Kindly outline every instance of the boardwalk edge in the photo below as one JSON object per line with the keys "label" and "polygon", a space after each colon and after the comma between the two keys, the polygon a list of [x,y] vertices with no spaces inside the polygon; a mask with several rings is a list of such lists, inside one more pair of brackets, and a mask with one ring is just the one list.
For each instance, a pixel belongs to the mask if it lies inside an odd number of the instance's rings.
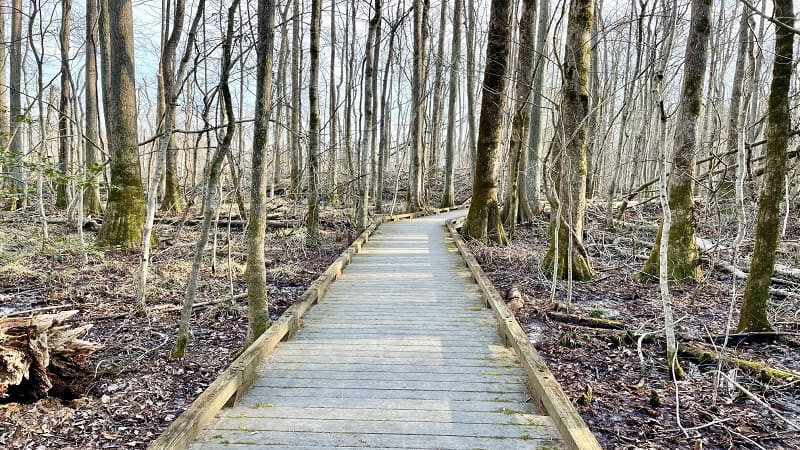
{"label": "boardwalk edge", "polygon": [[434,209],[411,213],[395,215],[382,215],[365,230],[337,258],[309,287],[295,304],[289,308],[252,344],[239,355],[226,369],[222,371],[212,384],[195,399],[183,413],[178,416],[162,434],[148,445],[148,450],[175,450],[186,449],[200,433],[224,407],[236,404],[252,384],[258,367],[281,341],[291,338],[300,328],[302,316],[315,304],[322,301],[331,283],[337,280],[354,255],[358,254],[381,223],[410,219],[462,209],[467,205],[460,205],[453,208]]}
{"label": "boardwalk edge", "polygon": [[531,396],[545,413],[552,418],[566,445],[573,450],[587,450],[602,449],[596,438],[581,417],[540,355],[531,344],[527,334],[521,326],[466,245],[465,241],[457,230],[463,222],[464,218],[445,221],[447,228],[472,276],[480,288],[487,307],[491,309],[498,322],[498,331],[505,343],[514,349],[526,375],[526,386]]}

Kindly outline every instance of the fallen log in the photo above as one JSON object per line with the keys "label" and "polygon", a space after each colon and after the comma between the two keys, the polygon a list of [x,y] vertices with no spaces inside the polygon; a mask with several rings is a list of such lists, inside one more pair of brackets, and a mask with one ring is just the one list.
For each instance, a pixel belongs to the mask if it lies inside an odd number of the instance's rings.
{"label": "fallen log", "polygon": [[744,371],[753,375],[760,381],[765,382],[769,382],[777,378],[792,381],[800,381],[800,374],[790,371],[771,367],[759,362],[748,360],[726,355],[716,351],[698,345],[686,344],[679,345],[679,353],[692,358],[701,363],[717,363],[721,361],[726,364],[737,366]]}
{"label": "fallen log", "polygon": [[53,314],[47,314],[30,317],[0,317],[0,398],[11,398],[15,400],[34,401],[51,394],[62,397],[76,397],[83,394],[89,378],[85,369],[89,356],[99,350],[101,346],[81,339],[91,327],[89,324],[77,327],[65,325],[66,321],[78,313],[77,309]]}

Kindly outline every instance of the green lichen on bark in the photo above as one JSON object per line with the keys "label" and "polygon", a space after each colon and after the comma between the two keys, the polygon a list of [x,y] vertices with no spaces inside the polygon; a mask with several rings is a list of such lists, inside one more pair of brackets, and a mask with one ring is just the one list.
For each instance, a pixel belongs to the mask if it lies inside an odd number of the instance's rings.
{"label": "green lichen on bark", "polygon": [[775,0],[775,18],[787,27],[776,26],[775,61],[773,68],[773,76],[768,105],[766,156],[764,175],[760,189],[754,247],[750,268],[743,295],[743,301],[738,328],[738,332],[749,332],[772,331],[767,315],[769,296],[769,287],[775,264],[775,254],[779,237],[781,221],[780,206],[784,196],[784,180],[786,176],[788,155],[787,151],[791,124],[789,104],[789,90],[791,85],[794,35],[788,28],[794,27],[793,0]]}
{"label": "green lichen on bark", "polygon": [[554,257],[556,251],[554,235],[555,233],[555,226],[551,222],[550,229],[550,245],[546,254],[541,263],[541,268],[548,273],[552,273],[555,267],[557,279],[566,279],[570,278],[575,281],[585,281],[593,278],[594,274],[587,254],[581,243],[576,241],[574,235],[571,244],[570,241],[568,231],[564,225],[560,226],[558,232],[558,258]]}

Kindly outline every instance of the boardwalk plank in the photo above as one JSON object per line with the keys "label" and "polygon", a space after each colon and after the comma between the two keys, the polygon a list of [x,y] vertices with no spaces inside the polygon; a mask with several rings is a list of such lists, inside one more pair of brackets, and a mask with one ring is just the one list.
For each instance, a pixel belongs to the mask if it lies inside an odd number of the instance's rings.
{"label": "boardwalk plank", "polygon": [[526,390],[524,373],[511,350],[505,347],[497,332],[498,325],[460,257],[444,244],[442,217],[384,224],[330,288],[324,300],[304,315],[299,332],[290,341],[281,343],[258,371],[253,387],[236,407],[223,411],[217,420],[192,448],[197,450],[279,448],[481,448],[492,449],[561,448],[562,443],[550,417],[541,416]]}

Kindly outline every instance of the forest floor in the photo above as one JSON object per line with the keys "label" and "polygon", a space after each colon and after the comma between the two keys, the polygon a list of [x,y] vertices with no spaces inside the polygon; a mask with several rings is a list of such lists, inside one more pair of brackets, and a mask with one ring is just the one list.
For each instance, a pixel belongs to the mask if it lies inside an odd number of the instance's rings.
{"label": "forest floor", "polygon": [[[573,283],[569,302],[565,281],[556,284],[555,300],[569,309],[556,312],[551,301],[552,277],[538,266],[548,246],[547,222],[540,221],[520,229],[508,247],[491,247],[472,241],[471,248],[498,290],[509,299],[522,293],[522,305],[516,313],[530,338],[605,449],[729,449],[733,448],[800,449],[800,380],[764,377],[726,361],[720,366],[723,376],[717,376],[717,363],[701,361],[682,353],[680,361],[687,374],[685,381],[673,381],[667,377],[663,337],[663,310],[657,282],[639,280],[637,274],[650,250],[643,244],[653,240],[660,212],[656,204],[626,213],[625,224],[613,229],[606,226],[600,206],[590,206],[586,246],[598,275],[591,281]],[[740,297],[744,282],[722,269],[720,262],[730,263],[730,252],[705,253],[704,278],[700,283],[670,285],[679,343],[683,348],[698,347],[715,353],[711,341],[737,326],[739,304],[731,305],[731,299]],[[783,278],[778,285],[782,293],[771,298],[769,318],[777,330],[786,333],[778,340],[755,342],[731,341],[725,355],[800,374],[800,279]],[[736,231],[735,221],[725,221],[715,212],[701,207],[698,212],[698,236],[731,247]],[[800,268],[800,226],[795,218],[779,248],[779,264]],[[740,262],[748,258],[752,248],[752,235],[743,242]],[[580,317],[589,319],[584,327],[571,322]],[[601,328],[604,322],[626,331]]]}
{"label": "forest floor", "polygon": [[[184,359],[175,360],[170,356],[199,227],[185,225],[179,233],[175,225],[159,223],[155,231],[163,243],[153,250],[147,301],[151,311],[148,318],[135,315],[135,278],[139,262],[137,253],[103,252],[92,247],[95,233],[86,233],[87,264],[82,264],[79,240],[74,228],[56,223],[50,227],[51,240],[42,251],[36,221],[24,216],[3,216],[0,225],[0,315],[52,306],[50,311],[76,309],[80,311],[68,324],[93,326],[85,339],[103,346],[92,358],[85,384],[77,387],[78,392],[66,398],[46,398],[34,403],[0,403],[0,449],[80,449],[143,448],[157,436],[200,394],[233,359],[242,344],[246,331],[246,299],[230,300],[232,296],[244,293],[245,237],[241,227],[218,227],[215,267],[211,267],[212,241],[208,245],[196,302],[211,302],[194,310],[191,328],[193,334]],[[327,211],[323,216],[323,246],[314,250],[306,248],[304,230],[297,225],[271,229],[267,238],[267,268],[271,316],[276,319],[352,241],[356,233],[342,212]]]}

